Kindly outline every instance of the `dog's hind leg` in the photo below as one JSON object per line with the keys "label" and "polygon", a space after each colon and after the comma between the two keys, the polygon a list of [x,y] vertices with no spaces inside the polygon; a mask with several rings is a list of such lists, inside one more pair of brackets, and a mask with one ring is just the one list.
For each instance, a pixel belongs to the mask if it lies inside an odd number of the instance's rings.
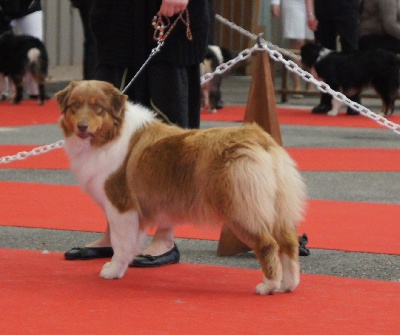
{"label": "dog's hind leg", "polygon": [[43,105],[45,101],[45,87],[43,83],[40,83],[38,86],[39,92],[38,103],[39,105]]}
{"label": "dog's hind leg", "polygon": [[32,68],[31,71],[32,76],[34,80],[38,87],[38,99],[37,101],[39,105],[43,105],[45,102],[46,97],[45,90],[45,79],[46,77],[41,71],[36,69],[37,68]]}
{"label": "dog's hind leg", "polygon": [[279,257],[279,247],[277,242],[269,234],[265,234],[260,240],[255,243],[253,249],[261,265],[263,273],[264,281],[256,286],[256,293],[263,295],[272,294],[280,291],[283,273],[282,265],[281,261]]}
{"label": "dog's hind leg", "polygon": [[256,292],[261,295],[271,294],[281,292],[291,292],[297,287],[300,281],[300,268],[298,251],[299,247],[297,231],[294,227],[290,230],[286,230],[276,236],[272,236],[267,232],[257,236],[254,235],[246,242],[254,251],[261,265],[264,279],[263,283],[258,284],[256,288]]}
{"label": "dog's hind leg", "polygon": [[21,101],[23,97],[23,77],[19,75],[17,76],[12,76],[11,79],[14,84],[15,88],[15,95],[12,101],[15,104],[19,104]]}
{"label": "dog's hind leg", "polygon": [[279,232],[276,237],[278,241],[280,248],[280,258],[282,265],[282,280],[279,292],[290,292],[294,290],[298,285],[300,281],[299,247],[298,236],[297,230],[293,227],[292,229],[286,227],[283,232]]}

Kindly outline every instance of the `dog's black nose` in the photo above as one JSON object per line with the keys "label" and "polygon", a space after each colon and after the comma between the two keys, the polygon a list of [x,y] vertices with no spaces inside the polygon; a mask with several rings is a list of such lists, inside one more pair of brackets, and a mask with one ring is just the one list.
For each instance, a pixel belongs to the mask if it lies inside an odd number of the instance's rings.
{"label": "dog's black nose", "polygon": [[84,123],[80,124],[78,124],[78,130],[82,133],[86,132],[88,128],[88,125]]}

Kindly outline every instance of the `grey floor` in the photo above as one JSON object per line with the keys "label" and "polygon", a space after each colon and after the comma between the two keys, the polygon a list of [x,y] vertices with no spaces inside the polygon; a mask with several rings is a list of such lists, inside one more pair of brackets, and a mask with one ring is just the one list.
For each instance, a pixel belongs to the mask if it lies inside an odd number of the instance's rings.
{"label": "grey floor", "polygon": [[[306,181],[310,198],[351,201],[400,204],[400,172],[318,172],[302,172]],[[394,281],[400,281],[400,257],[396,255],[345,252],[332,250],[311,249],[311,256],[301,258],[302,271],[306,273]],[[400,148],[400,136],[387,129],[365,129],[329,127],[288,126],[282,124],[281,129],[284,147],[323,147]],[[58,251],[62,252],[74,246],[81,246],[95,239],[99,234],[93,233],[12,227],[0,227],[0,248],[13,248]],[[217,242],[188,239],[176,239],[181,253],[181,262],[248,268],[260,268],[252,252],[232,257],[216,257]],[[0,128],[0,144],[28,144],[39,145],[52,143],[62,138],[57,125],[39,125],[37,126]],[[16,170],[0,170],[0,180],[30,182],[50,184],[77,184],[68,170]],[[222,90],[225,105],[246,104],[251,77],[243,76],[231,76],[224,78]],[[299,99],[290,96],[287,104],[310,108],[318,103],[318,96]],[[364,100],[365,106],[376,112],[380,110],[380,103],[375,99]],[[66,82],[56,82],[48,86],[48,93],[52,94],[65,86]],[[201,127],[227,126],[231,123],[207,122],[203,121]],[[377,232],[379,234],[379,225],[384,223],[376,216]],[[314,239],[310,234],[309,239]]]}

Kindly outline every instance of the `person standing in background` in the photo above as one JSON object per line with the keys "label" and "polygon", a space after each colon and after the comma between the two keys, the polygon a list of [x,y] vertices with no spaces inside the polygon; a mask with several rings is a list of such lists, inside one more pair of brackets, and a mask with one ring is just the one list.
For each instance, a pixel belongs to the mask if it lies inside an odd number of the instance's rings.
{"label": "person standing in background", "polygon": [[[290,49],[299,50],[306,40],[313,40],[314,38],[313,32],[310,30],[307,24],[307,17],[305,0],[271,0],[271,11],[274,17],[282,17],[283,38],[290,40]],[[297,74],[293,73],[294,91],[301,91],[301,79]]]}
{"label": "person standing in background", "polygon": [[89,18],[91,9],[95,0],[70,0],[73,6],[78,9],[81,19],[84,36],[83,53],[83,63],[82,76],[84,80],[89,80],[95,78],[95,58],[95,42],[93,32],[91,31]]}
{"label": "person standing in background", "polygon": [[[170,122],[184,128],[199,128],[201,103],[200,86],[200,63],[204,60],[208,42],[208,32],[210,24],[209,0],[148,0],[144,1],[120,0],[95,0],[90,17],[90,25],[95,37],[96,49],[96,62],[95,79],[109,82],[122,91],[147,59],[152,49],[157,45],[154,36],[159,20],[174,27],[166,39],[159,53],[154,56],[129,88],[125,92],[131,101],[147,106],[163,116]],[[156,231],[151,243],[141,255],[135,258],[130,265],[134,267],[152,267],[178,263],[181,255],[174,241],[174,231],[167,227],[159,227]],[[97,240],[83,247],[73,248],[65,253],[65,258],[69,260],[111,257],[113,253],[111,246],[109,226],[105,233]],[[177,15],[183,11],[182,21]]]}
{"label": "person standing in background", "polygon": [[[0,0],[0,34],[4,34],[3,33],[8,31],[11,29],[10,25],[10,21],[8,17],[6,16],[2,1]],[[0,100],[7,100],[8,96],[8,79],[4,75],[0,73]]]}
{"label": "person standing in background", "polygon": [[[337,50],[338,46],[338,36],[340,44],[341,52],[348,53],[358,50],[359,29],[360,19],[360,0],[306,0],[306,4],[309,28],[314,31],[315,38],[316,42],[320,44],[324,47],[331,50]],[[332,96],[325,93],[321,97],[320,103],[312,109],[312,113],[321,114],[326,113],[332,109]],[[358,111],[348,108],[347,115],[359,115]],[[360,98],[358,95],[351,98],[354,102],[360,103]]]}
{"label": "person standing in background", "polygon": [[382,49],[399,54],[400,52],[400,1],[396,0],[363,0],[362,4],[360,28],[360,50],[377,49]]}

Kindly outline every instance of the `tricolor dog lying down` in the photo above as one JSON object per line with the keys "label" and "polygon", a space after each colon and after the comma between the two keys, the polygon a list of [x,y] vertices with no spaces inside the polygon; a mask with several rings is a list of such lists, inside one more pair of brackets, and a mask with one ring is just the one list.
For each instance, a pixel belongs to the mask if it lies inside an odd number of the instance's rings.
{"label": "tricolor dog lying down", "polygon": [[115,253],[111,260],[103,266],[99,276],[109,279],[122,278],[131,260],[140,253],[147,226],[171,227],[182,223],[191,222],[196,225],[217,224],[227,225],[245,243],[254,251],[261,265],[265,280],[256,287],[256,292],[263,295],[294,290],[299,283],[300,271],[298,251],[299,245],[296,226],[302,218],[305,205],[305,185],[291,158],[268,134],[255,124],[229,128],[217,128],[202,130],[188,130],[165,124],[155,118],[153,112],[139,105],[128,102],[126,97],[110,84],[98,81],[81,81],[72,83],[56,95],[62,113],[60,124],[65,136],[65,148],[70,160],[71,168],[83,190],[90,194],[105,212],[110,226],[112,247]]}

